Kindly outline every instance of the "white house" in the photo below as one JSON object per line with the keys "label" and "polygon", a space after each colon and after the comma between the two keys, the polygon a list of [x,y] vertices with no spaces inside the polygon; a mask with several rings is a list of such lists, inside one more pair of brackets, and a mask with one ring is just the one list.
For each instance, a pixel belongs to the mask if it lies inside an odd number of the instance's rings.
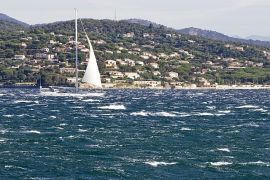
{"label": "white house", "polygon": [[150,63],[150,66],[154,68],[154,69],[158,69],[159,67],[160,66],[156,63]]}
{"label": "white house", "polygon": [[14,59],[19,60],[24,60],[26,58],[25,55],[16,55],[15,54]]}
{"label": "white house", "polygon": [[144,66],[144,62],[142,61],[136,61],[136,64],[142,66]]}
{"label": "white house", "polygon": [[115,60],[106,60],[105,63],[106,68],[110,68],[117,69],[118,68]]}
{"label": "white house", "polygon": [[125,59],[125,62],[130,66],[135,66],[135,61],[130,59]]}
{"label": "white house", "polygon": [[174,72],[168,72],[168,76],[171,78],[178,78],[178,73]]}
{"label": "white house", "polygon": [[125,72],[124,75],[128,78],[132,79],[136,79],[140,78],[140,75],[138,73],[134,72]]}

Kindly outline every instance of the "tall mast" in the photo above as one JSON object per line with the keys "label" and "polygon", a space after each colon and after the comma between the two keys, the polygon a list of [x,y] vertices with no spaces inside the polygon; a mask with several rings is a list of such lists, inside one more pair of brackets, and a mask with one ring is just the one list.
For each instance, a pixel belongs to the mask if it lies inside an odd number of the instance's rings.
{"label": "tall mast", "polygon": [[79,89],[78,84],[78,33],[77,18],[77,9],[75,9],[75,35],[76,51],[76,63],[75,61],[76,65],[76,81],[75,86],[76,90],[75,90],[77,94],[78,90],[78,87]]}

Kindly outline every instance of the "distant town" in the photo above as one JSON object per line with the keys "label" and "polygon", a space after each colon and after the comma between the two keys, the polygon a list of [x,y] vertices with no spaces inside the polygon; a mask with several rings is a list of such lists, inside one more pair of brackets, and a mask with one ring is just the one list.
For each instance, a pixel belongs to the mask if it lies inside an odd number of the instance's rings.
{"label": "distant town", "polygon": [[[270,50],[266,47],[230,42],[215,41],[196,36],[191,36],[178,33],[163,27],[144,26],[125,22],[104,21],[100,26],[99,21],[90,20],[86,23],[89,28],[89,32],[96,54],[104,88],[194,88],[198,87],[205,88],[246,87],[268,87],[270,80]],[[27,29],[20,28],[1,36],[0,41],[1,58],[0,63],[0,81],[2,85],[36,85],[41,80],[42,85],[60,85],[73,86],[75,82],[74,52],[75,44],[71,21],[34,27]],[[80,77],[84,74],[89,52],[89,48],[82,33],[78,44],[80,65],[79,67]],[[70,30],[66,31],[66,26],[71,27]],[[112,29],[108,29],[111,25]],[[135,31],[130,31],[135,28]]]}

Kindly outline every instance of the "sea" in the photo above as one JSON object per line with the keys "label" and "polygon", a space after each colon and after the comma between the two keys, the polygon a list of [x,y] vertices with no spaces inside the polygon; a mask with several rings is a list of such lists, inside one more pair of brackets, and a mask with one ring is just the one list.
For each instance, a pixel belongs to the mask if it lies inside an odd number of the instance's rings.
{"label": "sea", "polygon": [[32,89],[0,89],[0,179],[270,179],[270,90],[107,90],[88,96],[58,96],[57,94],[48,96],[40,94],[38,90]]}

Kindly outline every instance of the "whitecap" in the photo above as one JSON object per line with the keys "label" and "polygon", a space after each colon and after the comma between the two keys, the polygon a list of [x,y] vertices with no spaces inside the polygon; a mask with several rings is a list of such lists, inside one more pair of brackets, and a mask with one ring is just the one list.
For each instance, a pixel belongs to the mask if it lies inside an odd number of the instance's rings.
{"label": "whitecap", "polygon": [[97,107],[100,109],[104,109],[115,110],[124,110],[127,108],[123,105],[111,104],[110,105],[101,107]]}
{"label": "whitecap", "polygon": [[58,118],[55,116],[50,116],[50,118],[54,119]]}
{"label": "whitecap", "polygon": [[136,116],[152,116],[167,117],[176,117],[177,115],[170,112],[163,112],[165,111],[159,112],[153,112],[142,111],[138,112],[134,112],[129,115]]}
{"label": "whitecap", "polygon": [[30,133],[37,134],[41,134],[41,132],[36,130],[31,130],[27,131],[24,131],[24,133]]}
{"label": "whitecap", "polygon": [[17,117],[21,117],[28,116],[28,114],[19,114],[21,115],[17,115]]}
{"label": "whitecap", "polygon": [[242,109],[246,109],[244,108],[250,109],[254,108],[252,109],[259,108],[259,106],[251,105],[244,105],[242,106],[237,107],[235,108]]}
{"label": "whitecap", "polygon": [[17,100],[13,102],[16,104],[21,103],[30,103],[34,101],[22,100]]}
{"label": "whitecap", "polygon": [[129,115],[136,116],[148,116],[149,114],[150,113],[143,111],[139,111],[141,112],[134,112]]}
{"label": "whitecap", "polygon": [[232,112],[229,110],[221,110],[217,112],[222,113],[227,114]]}
{"label": "whitecap", "polygon": [[259,127],[259,125],[254,122],[249,122],[251,123],[248,123],[237,125],[237,127]]}
{"label": "whitecap", "polygon": [[148,161],[144,163],[153,167],[164,166],[170,165],[174,165],[178,163],[174,162],[169,163],[165,162],[162,162],[152,161]]}
{"label": "whitecap", "polygon": [[3,115],[3,117],[5,117],[10,118],[14,116],[15,115],[6,114],[8,115]]}
{"label": "whitecap", "polygon": [[192,131],[192,129],[190,128],[183,127],[179,130],[184,131]]}
{"label": "whitecap", "polygon": [[234,164],[230,162],[219,161],[221,162],[211,162],[209,163],[213,166],[226,166]]}
{"label": "whitecap", "polygon": [[158,113],[153,113],[153,115],[157,116],[170,117],[176,117],[176,115],[168,112],[156,112]]}
{"label": "whitecap", "polygon": [[257,112],[267,112],[267,110],[261,108],[259,109],[254,109],[250,111]]}
{"label": "whitecap", "polygon": [[78,132],[87,132],[87,130],[82,129],[78,129]]}
{"label": "whitecap", "polygon": [[229,148],[217,148],[218,151],[229,152],[231,152]]}
{"label": "whitecap", "polygon": [[270,162],[256,161],[258,162],[252,162],[242,163],[239,164],[243,165],[258,165],[263,166],[270,167]]}
{"label": "whitecap", "polygon": [[214,116],[214,114],[212,113],[202,112],[204,113],[198,113],[195,115],[200,116]]}
{"label": "whitecap", "polygon": [[85,107],[81,106],[74,106],[70,108],[74,109],[83,109]]}
{"label": "whitecap", "polygon": [[205,106],[209,109],[212,110],[216,109],[216,106]]}
{"label": "whitecap", "polygon": [[85,102],[101,102],[99,100],[89,99],[85,99],[81,101]]}

